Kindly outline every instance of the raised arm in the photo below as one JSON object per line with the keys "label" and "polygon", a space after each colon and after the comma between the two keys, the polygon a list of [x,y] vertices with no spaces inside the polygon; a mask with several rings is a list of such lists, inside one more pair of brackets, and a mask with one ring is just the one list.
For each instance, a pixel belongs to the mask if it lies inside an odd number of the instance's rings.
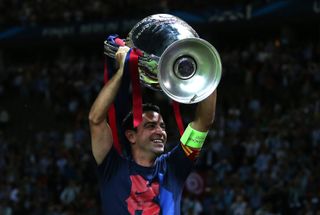
{"label": "raised arm", "polygon": [[101,163],[111,148],[113,143],[113,139],[111,130],[106,120],[107,112],[114,100],[120,87],[121,81],[123,74],[125,57],[129,49],[128,47],[120,47],[116,53],[115,57],[118,63],[119,67],[117,71],[109,81],[107,82],[99,93],[91,108],[89,115],[89,122],[91,137],[91,142],[92,152],[97,164]]}
{"label": "raised arm", "polygon": [[196,110],[194,121],[191,122],[191,127],[194,129],[198,131],[205,132],[209,130],[212,125],[214,121],[215,115],[216,106],[217,90],[215,90],[211,95],[202,101],[198,103]]}
{"label": "raised arm", "polygon": [[204,143],[209,130],[211,127],[214,121],[216,106],[216,100],[217,94],[216,89],[211,95],[202,101],[197,104],[197,106],[194,120],[188,125],[180,139],[181,143],[181,146],[184,151],[186,156],[190,159],[194,161],[198,156],[201,149]]}

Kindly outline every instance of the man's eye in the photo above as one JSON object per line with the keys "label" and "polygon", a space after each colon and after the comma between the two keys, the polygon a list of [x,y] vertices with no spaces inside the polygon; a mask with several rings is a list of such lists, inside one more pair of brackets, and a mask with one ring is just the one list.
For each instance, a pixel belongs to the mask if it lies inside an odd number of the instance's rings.
{"label": "man's eye", "polygon": [[153,124],[148,124],[144,127],[149,128],[154,128],[156,126]]}

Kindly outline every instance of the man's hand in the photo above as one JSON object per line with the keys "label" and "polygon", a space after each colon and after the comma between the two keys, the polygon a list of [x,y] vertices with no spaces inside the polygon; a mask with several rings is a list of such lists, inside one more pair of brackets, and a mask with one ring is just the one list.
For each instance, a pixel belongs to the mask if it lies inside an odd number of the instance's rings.
{"label": "man's hand", "polygon": [[120,72],[122,76],[123,72],[125,63],[126,56],[128,52],[131,49],[127,46],[120,46],[118,50],[115,55],[115,58],[119,67],[117,73]]}

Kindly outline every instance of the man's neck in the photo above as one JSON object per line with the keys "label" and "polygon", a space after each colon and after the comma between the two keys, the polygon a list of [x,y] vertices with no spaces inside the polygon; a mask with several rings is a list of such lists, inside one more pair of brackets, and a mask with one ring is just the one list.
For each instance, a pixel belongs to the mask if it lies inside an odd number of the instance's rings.
{"label": "man's neck", "polygon": [[156,158],[156,156],[154,155],[148,155],[143,153],[135,152],[133,151],[132,153],[133,159],[138,165],[146,167],[152,167],[154,165]]}

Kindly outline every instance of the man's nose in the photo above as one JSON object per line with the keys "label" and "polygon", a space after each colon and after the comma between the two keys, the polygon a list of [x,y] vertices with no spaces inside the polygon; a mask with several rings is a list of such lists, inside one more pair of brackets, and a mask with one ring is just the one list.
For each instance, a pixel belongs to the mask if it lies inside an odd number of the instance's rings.
{"label": "man's nose", "polygon": [[164,131],[164,129],[159,125],[155,127],[155,132],[157,133],[161,133],[161,135]]}

